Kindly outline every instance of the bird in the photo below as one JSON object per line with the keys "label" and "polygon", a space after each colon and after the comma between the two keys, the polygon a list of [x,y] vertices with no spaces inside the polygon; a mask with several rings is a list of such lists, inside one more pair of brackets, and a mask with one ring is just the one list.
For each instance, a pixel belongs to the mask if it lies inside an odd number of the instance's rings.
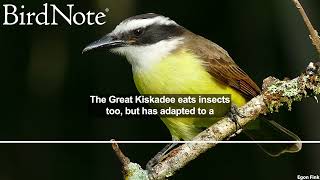
{"label": "bird", "polygon": [[[113,53],[125,56],[132,68],[134,83],[140,94],[230,94],[232,98],[232,104],[236,107],[242,106],[251,99],[261,93],[260,89],[252,79],[236,64],[227,51],[215,43],[201,36],[194,33],[180,25],[170,18],[159,14],[151,13],[132,16],[124,20],[109,33],[85,47],[82,53],[97,49],[104,49],[109,50]],[[160,117],[168,129],[174,141],[185,140],[190,140],[203,130],[219,120],[221,117],[203,119],[199,118],[167,117]],[[260,118],[243,127],[245,134],[254,140],[271,140],[300,141],[299,137],[276,122],[265,118]],[[271,156],[278,156],[286,152],[293,153],[300,151],[302,147],[302,143],[296,142],[294,143],[262,144],[258,144],[261,149]],[[169,144],[163,149],[151,160],[147,163],[147,168],[152,168],[153,165],[161,160],[170,149],[177,144]]]}

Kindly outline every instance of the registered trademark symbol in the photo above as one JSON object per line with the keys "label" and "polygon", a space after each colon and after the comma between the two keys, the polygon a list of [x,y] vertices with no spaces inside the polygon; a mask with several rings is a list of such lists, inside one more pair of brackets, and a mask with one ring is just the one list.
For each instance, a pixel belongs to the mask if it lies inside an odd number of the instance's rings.
{"label": "registered trademark symbol", "polygon": [[106,8],[105,11],[108,12],[110,11],[109,8]]}

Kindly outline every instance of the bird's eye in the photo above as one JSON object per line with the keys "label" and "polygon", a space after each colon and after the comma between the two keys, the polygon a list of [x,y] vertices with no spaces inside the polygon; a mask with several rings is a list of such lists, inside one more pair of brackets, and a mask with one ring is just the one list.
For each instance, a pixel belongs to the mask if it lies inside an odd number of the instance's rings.
{"label": "bird's eye", "polygon": [[141,28],[137,29],[136,28],[133,32],[133,34],[137,37],[141,36],[143,34],[144,30]]}

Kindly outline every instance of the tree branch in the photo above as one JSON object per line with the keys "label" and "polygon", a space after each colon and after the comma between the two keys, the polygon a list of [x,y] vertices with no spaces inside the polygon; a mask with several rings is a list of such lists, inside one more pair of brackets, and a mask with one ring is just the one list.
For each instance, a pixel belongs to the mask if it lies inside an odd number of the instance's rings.
{"label": "tree branch", "polygon": [[295,5],[302,17],[310,33],[310,35],[309,36],[312,41],[312,43],[315,47],[319,55],[320,55],[320,38],[317,31],[313,28],[313,26],[305,12],[302,6],[299,1],[300,0],[292,0],[292,1]]}
{"label": "tree branch", "polygon": [[[241,126],[244,126],[248,123],[254,120],[261,114],[265,114],[269,112],[278,112],[279,108],[286,105],[291,111],[291,104],[295,101],[300,101],[304,98],[309,97],[313,97],[320,93],[320,62],[316,63],[311,62],[308,66],[305,72],[295,79],[282,81],[272,77],[265,78],[263,85],[263,93],[251,100],[243,106],[239,108],[240,113],[246,117],[244,118],[239,117],[238,121]],[[217,145],[219,143],[185,143],[168,153],[167,158],[153,167],[151,171],[148,172],[148,177],[141,175],[146,175],[146,171],[142,169],[139,165],[130,162],[123,165],[126,170],[126,179],[136,179],[138,173],[141,179],[164,179],[172,175],[191,161],[209,149]],[[196,136],[192,141],[221,141],[230,138],[236,132],[236,125],[230,118],[224,118]],[[125,159],[122,154],[118,155],[121,159]]]}
{"label": "tree branch", "polygon": [[[124,178],[124,179],[131,180],[148,180],[148,178],[147,171],[142,169],[140,165],[139,164],[130,162],[130,159],[124,155],[118,145],[119,144],[113,143],[112,142],[112,147],[115,153],[122,165],[123,170],[122,171]],[[110,141],[114,141],[113,139]]]}

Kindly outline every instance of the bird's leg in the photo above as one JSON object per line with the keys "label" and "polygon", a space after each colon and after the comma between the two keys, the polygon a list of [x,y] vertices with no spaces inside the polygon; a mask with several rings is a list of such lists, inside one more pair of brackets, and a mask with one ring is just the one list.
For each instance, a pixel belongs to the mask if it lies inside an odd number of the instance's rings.
{"label": "bird's leg", "polygon": [[231,108],[229,114],[228,112],[228,116],[236,125],[236,132],[241,129],[242,129],[242,127],[239,123],[238,120],[238,116],[242,118],[246,117],[244,115],[240,113],[238,108],[235,104],[231,104]]}
{"label": "bird's leg", "polygon": [[148,171],[152,169],[153,166],[160,162],[166,157],[167,153],[168,152],[174,148],[178,143],[170,143],[168,144],[159,152],[150,160],[149,161],[146,166],[146,168]]}

